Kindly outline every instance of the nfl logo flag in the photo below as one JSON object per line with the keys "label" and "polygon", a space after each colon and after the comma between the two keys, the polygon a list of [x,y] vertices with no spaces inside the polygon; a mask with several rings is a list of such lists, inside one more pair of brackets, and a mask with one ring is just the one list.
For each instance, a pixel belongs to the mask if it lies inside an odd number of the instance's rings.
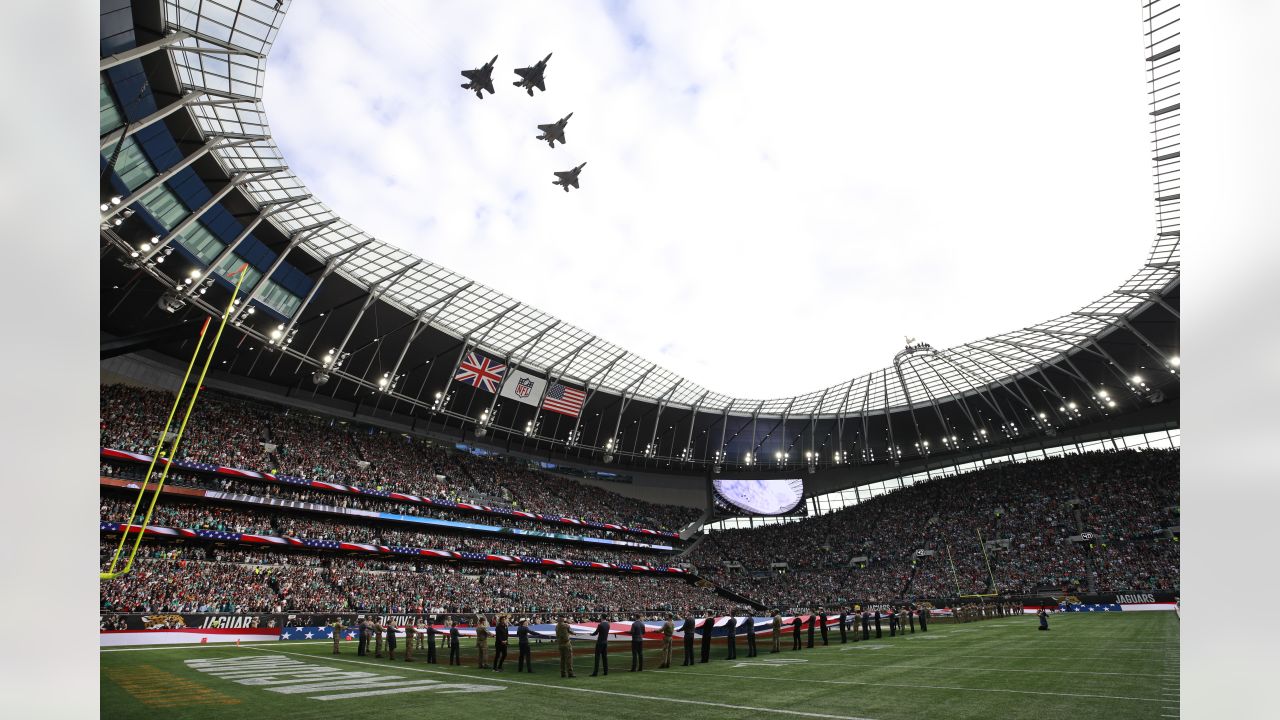
{"label": "nfl logo flag", "polygon": [[503,383],[500,395],[525,404],[536,407],[546,385],[545,379],[518,368],[509,373]]}
{"label": "nfl logo flag", "polygon": [[495,394],[506,370],[506,365],[495,361],[479,353],[473,351],[468,352],[460,364],[454,379],[459,382],[463,382]]}
{"label": "nfl logo flag", "polygon": [[585,391],[567,387],[557,383],[552,383],[549,388],[543,405],[543,409],[573,417],[579,417],[586,394]]}

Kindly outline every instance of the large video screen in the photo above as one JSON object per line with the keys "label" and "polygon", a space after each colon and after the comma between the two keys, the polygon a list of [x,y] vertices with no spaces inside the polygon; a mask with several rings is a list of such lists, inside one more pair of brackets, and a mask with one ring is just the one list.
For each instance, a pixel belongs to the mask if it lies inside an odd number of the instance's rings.
{"label": "large video screen", "polygon": [[805,514],[803,479],[769,479],[765,480],[721,479],[713,479],[714,495],[718,511],[731,515],[755,515],[772,516]]}

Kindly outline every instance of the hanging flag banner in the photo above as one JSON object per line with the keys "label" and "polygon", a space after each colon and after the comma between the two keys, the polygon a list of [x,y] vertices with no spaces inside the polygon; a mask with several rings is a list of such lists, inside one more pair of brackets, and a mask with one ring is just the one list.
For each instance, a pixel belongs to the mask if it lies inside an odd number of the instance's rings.
{"label": "hanging flag banner", "polygon": [[454,378],[456,382],[465,383],[492,393],[496,393],[501,382],[507,366],[478,352],[473,351],[467,353],[460,363],[458,370]]}
{"label": "hanging flag banner", "polygon": [[543,409],[574,417],[579,417],[586,395],[585,391],[572,388],[554,382],[549,388],[543,404]]}
{"label": "hanging flag banner", "polygon": [[508,372],[499,394],[503,397],[509,398],[528,405],[537,406],[543,394],[543,390],[546,386],[546,379],[518,368]]}

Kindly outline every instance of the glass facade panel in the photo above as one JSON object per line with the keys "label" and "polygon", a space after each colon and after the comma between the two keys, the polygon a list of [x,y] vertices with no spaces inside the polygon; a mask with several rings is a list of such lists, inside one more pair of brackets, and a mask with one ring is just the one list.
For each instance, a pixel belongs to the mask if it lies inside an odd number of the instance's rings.
{"label": "glass facade panel", "polygon": [[161,184],[140,199],[142,206],[162,225],[167,228],[172,228],[188,215],[189,211],[181,202],[176,195]]}
{"label": "glass facade panel", "polygon": [[104,135],[120,127],[124,124],[123,118],[117,107],[105,82],[100,80],[100,135]]}
{"label": "glass facade panel", "polygon": [[[113,170],[131,192],[143,185],[154,177],[156,173],[153,166],[134,139],[131,137],[126,139],[121,146],[121,150]],[[109,160],[114,147],[108,152],[104,153],[104,157]]]}
{"label": "glass facade panel", "polygon": [[223,242],[206,229],[201,222],[197,221],[190,226],[177,240],[203,263],[207,265],[212,262],[225,246]]}
{"label": "glass facade panel", "polygon": [[291,316],[301,303],[300,298],[279,285],[273,280],[268,280],[264,287],[258,294],[258,300],[267,306],[286,316]]}

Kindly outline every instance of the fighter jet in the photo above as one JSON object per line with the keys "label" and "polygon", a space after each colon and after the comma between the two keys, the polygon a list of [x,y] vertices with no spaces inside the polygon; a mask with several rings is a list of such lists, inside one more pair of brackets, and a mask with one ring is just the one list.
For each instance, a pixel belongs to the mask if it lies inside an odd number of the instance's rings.
{"label": "fighter jet", "polygon": [[558,179],[553,181],[553,185],[559,185],[563,187],[565,192],[568,192],[570,184],[574,188],[579,188],[578,179],[581,170],[586,164],[585,162],[570,170],[553,172]]}
{"label": "fighter jet", "polygon": [[464,89],[474,91],[478,98],[483,99],[482,91],[486,90],[491,94],[495,93],[492,83],[491,75],[498,56],[494,56],[494,58],[482,67],[478,69],[461,71],[461,74],[470,82],[460,85]]}
{"label": "fighter jet", "polygon": [[544,79],[544,74],[546,65],[552,54],[548,54],[545,58],[531,67],[515,69],[516,74],[522,78],[512,84],[517,87],[522,87],[527,90],[528,95],[532,97],[534,87],[541,91],[545,92]]}
{"label": "fighter jet", "polygon": [[551,148],[555,148],[555,142],[559,141],[562,145],[567,143],[565,136],[565,128],[569,119],[572,117],[573,113],[569,114],[555,123],[551,124],[538,125],[537,127],[543,133],[535,138],[539,140],[546,140]]}

